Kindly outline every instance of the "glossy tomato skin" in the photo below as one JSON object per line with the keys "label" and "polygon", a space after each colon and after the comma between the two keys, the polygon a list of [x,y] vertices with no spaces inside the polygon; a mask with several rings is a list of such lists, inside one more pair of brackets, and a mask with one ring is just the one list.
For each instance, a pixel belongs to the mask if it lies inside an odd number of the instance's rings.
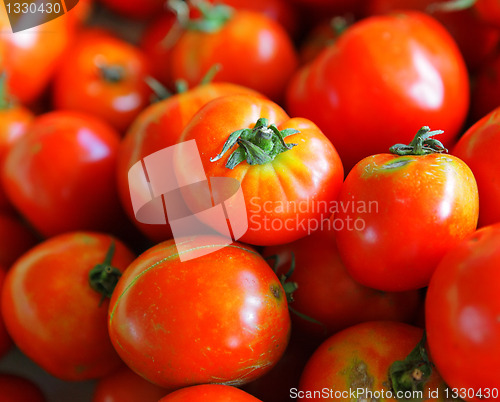
{"label": "glossy tomato skin", "polygon": [[2,402],[45,402],[47,401],[39,386],[32,381],[16,374],[4,373],[0,373],[0,380],[1,398]]}
{"label": "glossy tomato skin", "polygon": [[158,242],[170,239],[172,234],[169,225],[151,225],[141,223],[135,218],[131,201],[128,179],[128,171],[135,163],[153,153],[174,145],[180,141],[183,129],[198,110],[209,101],[222,96],[237,94],[249,94],[260,96],[256,91],[234,84],[218,82],[201,85],[182,93],[177,94],[153,104],[144,109],[135,120],[127,132],[119,148],[117,175],[118,190],[122,204],[131,221],[145,234],[152,240]]}
{"label": "glossy tomato skin", "polygon": [[343,329],[362,322],[377,320],[390,320],[410,323],[414,320],[422,298],[417,291],[399,292],[381,292],[361,285],[348,274],[337,249],[333,228],[325,227],[324,230],[319,230],[292,243],[264,248],[263,255],[268,258],[272,266],[275,261],[278,276],[288,274],[293,257],[295,263],[293,272],[287,280],[294,283],[299,287],[293,292],[293,301],[289,304],[293,310],[317,321],[313,323],[292,312],[291,314],[294,330],[320,341]]}
{"label": "glossy tomato skin", "polygon": [[[286,98],[286,108],[291,116],[300,116],[312,119],[332,142],[338,151],[347,173],[360,159],[376,153],[384,152],[396,142],[409,143],[412,134],[423,125],[438,126],[446,132],[439,138],[447,146],[452,144],[467,114],[469,103],[469,82],[465,63],[453,39],[439,23],[427,15],[417,12],[407,12],[394,15],[365,18],[352,25],[339,37],[337,41],[312,62],[298,70],[289,82]],[[390,122],[380,116],[390,116]]]}
{"label": "glossy tomato skin", "polygon": [[115,182],[116,161],[120,139],[118,133],[102,121],[90,115],[67,111],[53,111],[37,117],[33,122],[29,130],[11,149],[6,157],[3,173],[3,184],[7,194],[14,205],[29,222],[45,237],[73,230],[112,230],[118,225],[121,213]]}
{"label": "glossy tomato skin", "polygon": [[[259,254],[247,246],[235,243],[223,248],[220,238],[199,237],[179,239],[185,251],[180,257],[172,240],[158,244],[144,253],[129,266],[114,291],[109,310],[109,330],[112,342],[121,357],[129,367],[150,381],[166,388],[178,388],[203,383],[220,383],[238,385],[251,381],[268,371],[279,359],[287,346],[290,328],[290,321],[285,293],[277,277]],[[207,246],[217,251],[203,256]]]}
{"label": "glossy tomato skin", "polygon": [[18,217],[8,214],[0,213],[0,265],[8,269],[23,253],[27,251],[37,243],[38,239],[35,235],[24,223],[20,221]]}
{"label": "glossy tomato skin", "polygon": [[[500,225],[496,224],[479,229],[447,253],[438,266],[431,280],[426,299],[426,324],[430,353],[438,369],[449,386],[453,388],[463,388],[477,392],[489,388],[493,391],[500,388],[500,381],[498,377],[498,367],[500,363],[500,354],[498,340],[500,336],[500,323],[498,319],[500,312],[498,272],[500,261]],[[467,401],[476,401],[483,400],[478,396],[470,395],[463,398]],[[489,396],[482,392],[486,400],[497,400],[495,395]]]}
{"label": "glossy tomato skin", "polygon": [[478,121],[466,131],[452,151],[452,154],[463,160],[471,169],[477,182],[479,194],[479,215],[478,226],[481,227],[500,222],[500,211],[498,207],[500,199],[500,179],[498,173],[498,162],[500,155],[500,109],[498,108],[493,111]]}
{"label": "glossy tomato skin", "polygon": [[149,382],[134,372],[126,366],[99,380],[96,385],[92,397],[92,402],[156,402],[167,394],[167,390]]}
{"label": "glossy tomato skin", "polygon": [[[13,345],[12,339],[10,337],[6,329],[3,318],[0,314],[0,359],[10,350]],[[5,276],[7,272],[6,268],[0,265],[0,293],[3,288]],[[1,299],[0,301],[0,310],[1,308]]]}
{"label": "glossy tomato skin", "polygon": [[109,299],[101,300],[101,294],[89,286],[89,272],[98,264],[104,262],[112,241],[116,245],[111,264],[122,273],[135,256],[120,241],[108,235],[89,232],[73,232],[54,237],[38,245],[22,256],[8,272],[2,294],[2,312],[8,332],[19,349],[42,368],[55,377],[65,380],[83,380],[97,378],[107,375],[118,368],[122,363],[111,344],[107,330],[107,314]]}
{"label": "glossy tomato skin", "polygon": [[478,195],[476,182],[470,168],[461,160],[451,155],[443,154],[432,154],[421,156],[400,156],[389,154],[379,154],[364,159],[355,166],[344,182],[339,197],[339,209],[334,226],[340,255],[352,277],[365,286],[387,291],[402,291],[421,288],[427,286],[433,271],[445,253],[458,242],[476,229],[478,214]]}
{"label": "glossy tomato skin", "polygon": [[280,101],[284,93],[288,81],[298,65],[298,58],[292,42],[288,34],[280,24],[259,13],[245,10],[235,10],[229,20],[217,31],[208,33],[194,30],[188,30],[181,34],[171,51],[171,64],[172,80],[182,79],[186,81],[190,87],[199,84],[210,68],[216,64],[220,64],[220,69],[213,81],[230,82],[251,88],[267,96],[276,101]]}
{"label": "glossy tomato skin", "polygon": [[[192,119],[182,134],[182,140],[196,140],[205,172],[208,177],[229,177],[240,181],[246,206],[248,229],[240,241],[257,245],[281,244],[293,241],[320,227],[321,220],[328,219],[330,214],[324,206],[336,199],[343,179],[343,168],[335,148],[314,123],[309,120],[301,118],[290,119],[283,109],[271,101],[246,95],[237,95],[217,99],[205,105]],[[225,142],[231,133],[241,129],[252,128],[259,118],[267,118],[269,124],[275,124],[279,130],[290,128],[300,131],[285,138],[285,143],[297,143],[298,145],[278,155],[269,163],[251,165],[244,161],[231,170],[225,166],[231,152],[226,153],[222,158],[214,162],[209,160],[220,153]],[[181,174],[188,175],[192,172],[181,165]]]}
{"label": "glossy tomato skin", "polygon": [[53,84],[53,102],[56,109],[73,110],[92,114],[104,120],[121,132],[125,131],[140,111],[149,104],[152,93],[144,79],[150,74],[147,59],[138,48],[116,37],[109,32],[98,29],[91,29],[81,32],[59,65]]}
{"label": "glossy tomato skin", "polygon": [[198,385],[185,388],[174,392],[159,400],[159,402],[259,402],[260,400],[237,388],[231,386],[216,384],[205,384],[203,385]]}
{"label": "glossy tomato skin", "polygon": [[[422,338],[423,330],[407,324],[389,321],[373,321],[356,325],[339,332],[327,339],[312,355],[302,373],[298,393],[298,401],[343,400],[371,400],[360,395],[353,397],[349,396],[349,392],[356,392],[360,389],[383,393],[384,397],[376,400],[385,401],[396,401],[396,397],[389,397],[392,390],[389,386],[388,370],[394,362],[404,360],[417,345]],[[437,371],[433,370],[432,375],[424,386],[424,400],[447,401],[455,401],[445,398],[445,384]],[[322,397],[312,392],[326,390]],[[335,391],[347,396],[335,397]]]}

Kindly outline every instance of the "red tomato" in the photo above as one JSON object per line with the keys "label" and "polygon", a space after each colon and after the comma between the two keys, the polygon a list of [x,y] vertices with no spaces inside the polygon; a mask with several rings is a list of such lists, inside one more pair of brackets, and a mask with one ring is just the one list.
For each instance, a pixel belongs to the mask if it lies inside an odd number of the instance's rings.
{"label": "red tomato", "polygon": [[139,49],[103,30],[92,29],[81,33],[61,62],[54,80],[53,92],[54,104],[57,109],[73,110],[92,114],[106,121],[120,131],[125,131],[141,110],[149,104],[152,93],[144,79],[149,75],[149,68],[145,57]]}
{"label": "red tomato", "polygon": [[115,227],[121,216],[120,206],[115,186],[115,167],[120,135],[105,123],[90,115],[66,111],[55,111],[40,116],[35,119],[26,134],[16,142],[6,157],[3,175],[3,184],[6,192],[13,204],[36,229],[46,237],[72,230],[109,230]]}
{"label": "red tomato", "polygon": [[218,27],[208,31],[204,31],[202,21],[181,33],[171,50],[171,71],[173,80],[184,79],[190,87],[198,84],[212,66],[219,64],[220,68],[213,81],[231,82],[254,89],[277,101],[281,100],[288,81],[298,65],[297,55],[290,37],[281,25],[260,13],[244,10],[231,10],[220,17]]}
{"label": "red tomato", "polygon": [[476,0],[474,4],[474,9],[479,15],[482,20],[496,28],[500,28],[500,2],[497,0]]}
{"label": "red tomato", "polygon": [[124,365],[123,368],[105,377],[100,379],[97,383],[93,393],[92,402],[156,402],[168,393],[167,390],[151,383],[140,376]]}
{"label": "red tomato", "polygon": [[35,245],[38,241],[34,234],[19,219],[14,216],[0,213],[0,265],[8,269],[15,261],[19,257],[25,252]]}
{"label": "red tomato", "polygon": [[33,381],[15,374],[5,373],[0,373],[0,391],[1,389],[0,400],[3,402],[46,402],[47,400],[38,386]]}
{"label": "red tomato", "polygon": [[484,226],[500,222],[500,179],[498,171],[498,161],[500,157],[500,108],[497,109],[485,116],[466,131],[452,151],[452,154],[463,160],[471,169],[477,182],[479,194],[479,217],[478,226]]}
{"label": "red tomato", "polygon": [[474,84],[472,88],[471,99],[471,110],[470,117],[473,122],[476,122],[495,109],[500,106],[500,52],[497,52],[491,59],[484,63],[474,76]]}
{"label": "red tomato", "polygon": [[[292,257],[295,261],[294,271],[288,278],[289,282],[295,283],[298,287],[293,293],[293,301],[289,304],[293,310],[291,315],[295,331],[300,331],[314,338],[325,339],[334,333],[358,323],[375,320],[389,320],[411,322],[415,317],[421,300],[418,291],[391,293],[381,292],[361,285],[352,279],[341,260],[335,242],[334,231],[325,228],[294,242],[278,246],[266,247],[262,254],[268,258],[276,256],[268,260],[270,264],[277,262],[277,276],[285,275],[290,271]],[[331,219],[328,224],[334,223]]]}
{"label": "red tomato", "polygon": [[[235,95],[220,98],[212,101],[199,110],[183,132],[182,140],[196,140],[205,172],[208,177],[229,177],[239,181],[245,198],[248,228],[241,241],[252,244],[263,245],[281,244],[296,240],[318,228],[321,221],[330,217],[325,205],[335,200],[343,179],[343,168],[335,148],[312,121],[300,118],[290,119],[281,107],[268,100],[247,95]],[[257,159],[244,150],[249,147],[245,141],[259,149],[262,155]],[[188,166],[181,166],[180,175],[188,178],[194,174]],[[236,151],[220,152],[231,145],[231,141],[239,147]],[[228,141],[229,135],[243,129],[247,131]],[[266,139],[272,125],[276,128],[274,133]],[[232,154],[239,157],[237,166],[231,165],[235,158]]]}
{"label": "red tomato", "polygon": [[500,31],[485,24],[478,15],[476,8],[467,7],[469,8],[453,10],[439,9],[440,6],[445,7],[447,3],[453,3],[454,0],[371,0],[367,2],[367,11],[369,15],[374,15],[390,13],[394,13],[403,10],[418,10],[427,13],[438,20],[445,27],[455,40],[470,70],[475,70],[483,64],[493,52],[499,43],[500,37]]}
{"label": "red tomato", "polygon": [[[449,154],[433,153],[443,148],[433,145],[428,127],[423,127],[410,145],[405,147],[400,154],[379,154],[363,159],[351,171],[343,184],[338,201],[338,212],[335,218],[334,226],[340,255],[352,277],[363,285],[386,291],[404,291],[427,286],[434,270],[445,253],[461,240],[476,229],[478,214],[478,194],[476,182],[470,168],[461,160]],[[431,153],[424,154],[425,148]]]}
{"label": "red tomato", "polygon": [[[13,345],[12,341],[6,329],[3,318],[0,314],[0,359],[10,350]],[[2,266],[0,266],[0,293],[3,288],[4,280],[7,270]],[[0,301],[0,312],[1,310],[1,299]],[[0,384],[1,382],[1,375],[0,377]],[[3,390],[0,385],[0,390],[1,388],[3,392]]]}
{"label": "red tomato", "polygon": [[166,5],[166,0],[143,0],[139,1],[135,0],[100,0],[100,2],[113,11],[126,17],[136,19],[145,19],[150,18],[156,15],[164,9]]}
{"label": "red tomato", "polygon": [[411,141],[411,135],[424,124],[441,127],[446,132],[442,139],[447,146],[453,142],[467,114],[469,101],[469,84],[467,72],[463,59],[454,41],[442,26],[429,16],[418,12],[408,12],[395,15],[370,17],[357,22],[344,31],[337,41],[311,63],[303,67],[292,78],[287,91],[287,111],[293,116],[301,116],[311,119],[321,128],[337,149],[347,172],[363,157],[384,151],[397,141]]}
{"label": "red tomato", "polygon": [[172,393],[158,401],[160,402],[259,402],[259,400],[247,393],[239,389],[229,386],[217,384],[207,384],[203,385],[199,385],[185,388]]}
{"label": "red tomato", "polygon": [[[372,321],[350,327],[332,336],[317,349],[309,360],[301,376],[299,389],[291,389],[290,396],[298,396],[298,401],[334,401],[343,400],[362,401],[431,400],[447,402],[456,401],[446,397],[446,386],[436,369],[429,375],[431,364],[426,358],[425,352],[418,349],[416,354],[411,353],[419,343],[424,330],[402,323],[385,321]],[[408,363],[405,367],[397,373],[393,364],[397,361]],[[418,398],[418,394],[411,392],[412,388],[422,393],[423,398]],[[403,385],[406,376],[407,388]]]}
{"label": "red tomato", "polygon": [[[106,292],[108,297],[119,276],[135,257],[121,242],[108,235],[86,232],[73,232],[54,237],[36,246],[21,257],[7,273],[2,294],[2,312],[8,332],[19,349],[42,368],[55,377],[65,380],[82,380],[102,377],[117,369],[122,363],[111,344],[107,330],[107,313],[109,302],[104,296]],[[102,290],[102,294],[91,286]]]}
{"label": "red tomato", "polygon": [[241,93],[259,96],[257,92],[250,89],[233,84],[225,83],[211,83],[198,86],[192,89],[153,104],[142,111],[127,132],[119,151],[117,176],[119,193],[125,210],[133,223],[152,240],[159,242],[171,238],[172,234],[169,225],[152,225],[140,223],[135,218],[131,202],[128,180],[129,169],[138,161],[155,152],[178,143],[183,129],[195,113],[205,104],[211,100],[223,96]]}
{"label": "red tomato", "polygon": [[430,352],[437,368],[449,386],[453,389],[458,388],[459,396],[466,401],[497,400],[500,387],[500,380],[498,376],[498,368],[500,364],[500,322],[498,318],[500,313],[498,270],[500,263],[500,225],[496,224],[478,230],[447,253],[438,266],[429,286],[426,301],[426,325]]}
{"label": "red tomato", "polygon": [[[144,253],[131,264],[120,280],[112,296],[109,312],[109,330],[112,342],[124,362],[136,372],[152,382],[167,388],[178,388],[203,383],[222,383],[230,385],[239,385],[252,381],[271,369],[283,354],[288,342],[290,324],[286,296],[278,278],[259,254],[247,246],[235,243],[226,247],[219,238],[198,237],[178,239],[178,244],[182,244],[183,251],[179,254],[173,241],[160,243]],[[214,251],[207,255],[207,248]]]}

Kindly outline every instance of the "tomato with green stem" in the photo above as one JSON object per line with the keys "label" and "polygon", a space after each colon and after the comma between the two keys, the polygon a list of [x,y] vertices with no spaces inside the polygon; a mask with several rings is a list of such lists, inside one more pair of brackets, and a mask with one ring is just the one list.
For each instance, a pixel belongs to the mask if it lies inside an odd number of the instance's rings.
{"label": "tomato with green stem", "polygon": [[60,379],[73,381],[98,378],[109,374],[121,366],[122,362],[112,346],[107,329],[107,316],[109,301],[113,288],[121,274],[135,257],[122,242],[112,236],[90,232],[72,232],[50,238],[34,247],[20,258],[7,273],[2,292],[2,313],[6,327],[14,342],[23,353],[50,374]]}
{"label": "tomato with green stem", "polygon": [[[330,217],[325,205],[336,200],[343,178],[343,167],[335,148],[316,125],[312,121],[301,118],[290,118],[280,106],[269,100],[248,95],[233,95],[213,100],[200,109],[187,126],[181,136],[184,141],[195,139],[207,177],[224,177],[236,179],[240,182],[245,201],[248,226],[246,233],[241,237],[241,241],[257,245],[267,245],[287,243],[304,236],[319,227],[319,222]],[[196,177],[190,166],[183,166],[180,160],[178,174],[183,177]],[[232,202],[228,201],[227,205],[231,208]]]}
{"label": "tomato with green stem", "polygon": [[334,225],[339,253],[350,275],[363,285],[386,291],[402,291],[416,289],[427,286],[434,270],[444,254],[465,237],[476,230],[479,206],[477,183],[469,167],[459,158],[444,153],[445,149],[440,142],[431,137],[441,131],[430,131],[429,127],[422,127],[409,145],[397,144],[391,148],[391,153],[373,155],[362,160],[351,171],[343,184],[338,201],[340,206]]}
{"label": "tomato with green stem", "polygon": [[271,369],[281,357],[287,345],[290,333],[290,318],[288,312],[286,295],[279,280],[260,254],[248,246],[236,243],[228,245],[225,238],[200,236],[181,238],[160,243],[140,255],[128,268],[120,279],[111,299],[108,323],[111,340],[123,361],[136,372],[148,380],[163,387],[175,389],[202,383],[221,383],[229,385],[241,385],[257,378]]}

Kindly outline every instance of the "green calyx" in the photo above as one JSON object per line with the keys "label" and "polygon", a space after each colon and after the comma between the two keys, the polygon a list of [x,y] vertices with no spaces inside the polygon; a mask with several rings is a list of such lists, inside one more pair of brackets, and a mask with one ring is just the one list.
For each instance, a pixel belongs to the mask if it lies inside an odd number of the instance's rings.
{"label": "green calyx", "polygon": [[252,129],[243,129],[232,132],[224,145],[222,151],[216,156],[210,159],[211,163],[217,161],[231,148],[237,143],[238,147],[229,157],[226,164],[227,168],[232,169],[240,163],[246,160],[249,165],[260,165],[268,163],[272,161],[280,154],[292,148],[298,144],[290,143],[285,143],[284,139],[291,135],[300,132],[294,129],[285,129],[280,131],[274,124],[268,125],[268,120],[265,118],[260,118]]}
{"label": "green calyx", "polygon": [[101,294],[101,299],[98,306],[101,306],[105,298],[110,298],[117,283],[122,274],[121,271],[111,265],[111,263],[115,250],[115,242],[112,241],[103,262],[96,265],[89,273],[89,284],[93,290]]}
{"label": "green calyx", "polygon": [[5,110],[11,108],[14,104],[14,103],[8,93],[7,88],[7,82],[6,73],[4,72],[0,74],[0,110]]}
{"label": "green calyx", "polygon": [[233,8],[230,7],[223,4],[212,4],[203,0],[193,0],[189,3],[201,14],[199,18],[192,19],[190,16],[190,6],[185,2],[181,0],[168,0],[168,7],[176,13],[178,22],[184,29],[205,32],[215,32],[221,29],[233,16]]}
{"label": "green calyx", "polygon": [[430,131],[429,126],[423,126],[417,133],[413,140],[408,145],[402,144],[397,144],[388,149],[392,153],[400,156],[411,155],[425,155],[435,153],[440,153],[447,152],[447,150],[440,141],[432,138],[435,135],[442,134],[443,130],[438,130]]}
{"label": "green calyx", "polygon": [[431,4],[426,8],[426,12],[431,14],[437,12],[455,12],[464,10],[473,7],[477,0],[458,0],[444,1],[446,2],[436,0],[436,2]]}
{"label": "green calyx", "polygon": [[[424,331],[423,337],[417,345],[403,361],[395,361],[391,366],[389,370],[389,377],[392,389],[395,395],[404,395],[405,393],[415,395],[424,394],[424,386],[429,379],[432,373],[432,364],[429,359],[425,346],[426,340],[426,335]],[[404,401],[419,402],[425,399],[415,398],[413,399],[399,399]]]}
{"label": "green calyx", "polygon": [[98,66],[101,77],[107,82],[112,83],[117,83],[121,82],[124,78],[125,74],[124,68],[121,66],[113,65],[107,66],[101,65],[99,66]]}

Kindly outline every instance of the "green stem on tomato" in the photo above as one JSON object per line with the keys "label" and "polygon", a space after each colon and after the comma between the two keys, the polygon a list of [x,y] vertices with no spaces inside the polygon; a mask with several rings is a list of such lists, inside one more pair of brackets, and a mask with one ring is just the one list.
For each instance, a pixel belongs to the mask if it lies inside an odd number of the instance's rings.
{"label": "green stem on tomato", "polygon": [[115,250],[115,242],[112,241],[103,262],[96,265],[89,273],[89,284],[93,290],[101,294],[101,299],[98,306],[101,306],[105,298],[110,298],[117,283],[122,274],[121,271],[111,265],[111,263]]}
{"label": "green stem on tomato", "polygon": [[122,66],[114,65],[99,65],[98,68],[101,76],[106,82],[113,83],[117,83],[121,82],[124,78],[125,74],[124,70]]}
{"label": "green stem on tomato", "polygon": [[436,135],[442,134],[443,130],[438,130],[430,131],[429,126],[423,126],[417,133],[412,141],[408,145],[402,144],[397,144],[388,149],[392,153],[400,156],[409,155],[425,155],[435,153],[440,153],[447,152],[447,150],[440,141],[430,138]]}
{"label": "green stem on tomato", "polygon": [[249,165],[260,165],[268,163],[275,159],[278,155],[298,145],[291,143],[287,143],[283,140],[287,137],[300,131],[293,129],[278,130],[274,124],[268,125],[268,120],[265,118],[259,118],[254,127],[250,129],[242,129],[231,133],[225,143],[221,152],[209,161],[214,162],[222,158],[225,153],[231,149],[235,144],[239,147],[231,154],[226,163],[227,168],[232,169],[245,160]]}
{"label": "green stem on tomato", "polygon": [[431,3],[426,9],[425,11],[429,13],[440,12],[452,12],[461,11],[472,7],[478,0],[451,0],[451,1]]}
{"label": "green stem on tomato", "polygon": [[182,0],[168,0],[168,7],[176,14],[178,23],[185,29],[202,32],[216,32],[222,28],[232,17],[234,9],[224,4],[212,4],[203,0],[192,0],[191,5],[199,11],[202,16],[193,20],[190,16],[190,10],[188,5]]}
{"label": "green stem on tomato", "polygon": [[8,93],[7,88],[7,80],[6,73],[4,72],[0,74],[0,110],[5,110],[10,108],[13,106],[13,102]]}

